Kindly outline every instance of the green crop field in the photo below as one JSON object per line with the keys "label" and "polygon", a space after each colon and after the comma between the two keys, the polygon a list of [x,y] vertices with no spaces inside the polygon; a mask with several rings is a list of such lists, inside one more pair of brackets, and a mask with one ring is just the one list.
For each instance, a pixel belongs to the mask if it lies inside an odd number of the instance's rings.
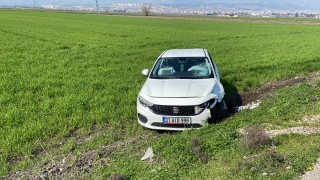
{"label": "green crop field", "polygon": [[[126,179],[228,179],[232,178],[239,179],[291,179],[297,177],[307,170],[320,155],[319,143],[320,135],[284,135],[277,137],[277,153],[285,157],[275,162],[264,162],[262,158],[251,162],[243,162],[243,156],[250,156],[263,153],[268,150],[269,146],[262,146],[256,149],[248,149],[241,146],[241,136],[238,132],[239,128],[257,124],[269,123],[278,128],[296,127],[304,115],[316,115],[320,113],[320,101],[310,101],[310,97],[320,97],[319,81],[314,82],[313,87],[306,83],[282,89],[266,99],[259,108],[232,115],[224,122],[208,126],[200,130],[177,133],[160,133],[143,128],[138,125],[136,114],[136,101],[137,95],[145,80],[140,70],[151,68],[156,59],[164,50],[174,48],[207,48],[217,64],[227,93],[235,90],[240,93],[273,81],[300,76],[320,70],[320,25],[237,22],[224,22],[203,20],[151,18],[82,13],[0,9],[0,174],[0,178],[18,171],[27,171],[35,176],[39,175],[47,164],[60,162],[62,158],[71,157],[71,162],[65,178],[70,179],[86,178],[95,179],[105,179],[116,173]],[[85,152],[92,152],[92,162],[83,161],[87,169],[78,169],[72,172]],[[140,160],[147,147],[153,147],[155,155],[153,163]],[[265,171],[270,176],[262,176]],[[198,149],[191,148],[198,145]]]}

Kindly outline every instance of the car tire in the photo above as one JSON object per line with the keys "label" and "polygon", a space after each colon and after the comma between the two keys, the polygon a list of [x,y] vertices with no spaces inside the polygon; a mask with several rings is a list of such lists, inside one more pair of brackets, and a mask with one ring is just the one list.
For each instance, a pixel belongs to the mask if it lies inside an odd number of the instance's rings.
{"label": "car tire", "polygon": [[218,123],[222,121],[226,118],[228,117],[228,109],[225,101],[224,100],[223,98],[221,102],[216,104],[211,110],[210,108],[211,114],[211,118],[208,120],[209,124],[216,123]]}

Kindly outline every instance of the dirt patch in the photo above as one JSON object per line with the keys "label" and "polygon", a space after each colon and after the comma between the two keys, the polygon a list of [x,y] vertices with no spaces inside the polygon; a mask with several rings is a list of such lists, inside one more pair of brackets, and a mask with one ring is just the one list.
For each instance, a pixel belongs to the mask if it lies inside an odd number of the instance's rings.
{"label": "dirt patch", "polygon": [[316,115],[308,116],[303,117],[303,122],[306,123],[311,123],[311,124],[315,123],[319,123],[320,121],[320,114]]}
{"label": "dirt patch", "polygon": [[[318,127],[298,126],[300,127],[286,128],[288,129],[274,130],[267,130],[263,132],[269,137],[272,138],[278,135],[285,134],[295,134],[308,135],[320,133],[320,128]],[[247,136],[248,133],[249,132],[242,128],[240,128],[239,131],[242,135]]]}
{"label": "dirt patch", "polygon": [[306,127],[300,126],[302,127],[296,127],[280,130],[274,130],[266,131],[266,134],[271,138],[281,134],[297,134],[308,135],[320,133],[320,128],[316,127]]}
{"label": "dirt patch", "polygon": [[131,137],[121,141],[117,141],[111,144],[105,145],[96,149],[84,152],[77,156],[75,153],[66,154],[53,157],[49,157],[50,161],[46,163],[41,163],[37,164],[34,168],[26,169],[22,171],[13,173],[13,174],[3,177],[3,178],[8,180],[19,179],[84,179],[80,176],[92,170],[97,166],[106,165],[108,164],[108,157],[114,155],[114,153],[125,147],[129,145],[136,145],[140,142],[143,142],[150,138],[158,138],[164,135],[158,134],[154,136],[154,132],[150,131],[150,132],[142,135]]}
{"label": "dirt patch", "polygon": [[306,172],[301,178],[301,180],[312,180],[319,179],[320,175],[319,177],[320,171],[320,157],[315,164],[314,162],[314,164],[313,168],[308,169],[312,171],[310,171]]}
{"label": "dirt patch", "polygon": [[311,81],[320,77],[320,71],[318,72],[314,72],[309,74],[305,76],[299,76],[289,79],[290,78],[280,80],[278,81],[271,82],[264,85],[262,87],[239,93],[241,98],[242,103],[240,104],[245,105],[256,100],[260,100],[264,99],[271,94],[276,90],[287,87],[296,85],[303,82],[309,82],[311,86],[312,82]]}

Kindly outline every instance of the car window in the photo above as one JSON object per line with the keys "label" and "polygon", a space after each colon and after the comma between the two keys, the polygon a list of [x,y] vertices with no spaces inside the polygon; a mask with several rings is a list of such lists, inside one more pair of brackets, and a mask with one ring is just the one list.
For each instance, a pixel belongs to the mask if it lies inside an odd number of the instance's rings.
{"label": "car window", "polygon": [[184,58],[160,58],[156,63],[150,75],[150,78],[168,79],[171,78],[194,79],[213,78],[212,70],[208,59],[204,57],[186,57],[188,58],[182,57]]}

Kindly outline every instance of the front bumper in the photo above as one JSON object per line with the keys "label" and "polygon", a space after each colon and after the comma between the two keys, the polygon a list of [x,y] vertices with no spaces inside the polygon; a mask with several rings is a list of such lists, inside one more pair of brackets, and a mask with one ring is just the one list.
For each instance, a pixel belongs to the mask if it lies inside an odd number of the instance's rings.
{"label": "front bumper", "polygon": [[[191,124],[181,125],[169,124],[165,124],[162,122],[162,118],[168,116],[163,115],[159,115],[152,113],[148,107],[144,107],[139,103],[137,103],[137,111],[138,123],[143,126],[150,129],[161,130],[174,130],[178,131],[190,129],[198,129],[204,127],[205,124],[207,120],[211,117],[210,113],[210,109],[206,109],[201,113],[197,115],[191,116],[186,116],[191,118]],[[178,118],[182,116],[169,116],[172,117],[176,117]]]}

